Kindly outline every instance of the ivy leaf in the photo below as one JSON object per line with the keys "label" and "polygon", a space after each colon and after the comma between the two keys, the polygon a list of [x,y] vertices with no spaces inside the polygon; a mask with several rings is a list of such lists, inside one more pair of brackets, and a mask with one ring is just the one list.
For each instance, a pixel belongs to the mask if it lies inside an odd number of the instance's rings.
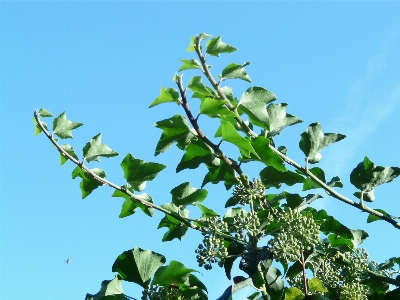
{"label": "ivy leaf", "polygon": [[[65,144],[60,146],[60,148],[61,148],[77,160],[79,160],[72,146],[68,144]],[[65,163],[69,160],[65,156],[60,153],[60,165],[66,164]]]}
{"label": "ivy leaf", "polygon": [[230,101],[226,100],[218,100],[206,97],[202,102],[200,106],[200,114],[204,114],[212,118],[214,118],[222,116],[229,116],[234,117],[236,116],[234,112],[230,111],[224,104]]}
{"label": "ivy leaf", "polygon": [[315,292],[320,292],[324,293],[328,292],[328,291],[324,285],[321,280],[315,277],[314,278],[308,279],[307,284],[308,282],[309,289],[310,291]]}
{"label": "ivy leaf", "polygon": [[286,198],[287,204],[290,208],[295,209],[301,210],[303,208],[307,205],[316,200],[320,198],[322,198],[323,197],[317,194],[310,194],[305,197],[301,197],[299,194],[289,194]]}
{"label": "ivy leaf", "polygon": [[112,272],[118,272],[123,279],[123,280],[136,283],[144,288],[148,288],[149,283],[152,276],[155,271],[162,265],[166,262],[166,258],[162,255],[158,253],[148,250],[144,250],[138,247],[133,247],[135,248],[124,252],[118,256],[114,263],[112,267]]}
{"label": "ivy leaf", "polygon": [[[170,215],[166,215],[160,222],[157,229],[165,227],[169,229],[164,235],[162,239],[163,242],[167,241],[171,241],[176,238],[181,240],[188,230],[188,226],[184,224],[180,221]],[[162,205],[162,207],[178,215],[180,215],[186,218],[188,217],[189,211],[187,210],[182,210],[180,211],[178,207],[173,203],[169,203]]]}
{"label": "ivy leaf", "polygon": [[221,119],[221,124],[222,138],[223,140],[231,143],[237,146],[242,154],[247,157],[250,157],[250,153],[254,154],[257,158],[259,158],[258,154],[256,152],[248,140],[247,140],[241,136],[230,122],[224,119]]}
{"label": "ivy leaf", "polygon": [[250,65],[250,62],[246,62],[241,65],[234,63],[229,64],[222,72],[222,76],[221,80],[232,79],[236,79],[234,78],[245,80],[243,81],[251,82],[251,80],[247,72],[244,68],[246,66]]}
{"label": "ivy leaf", "polygon": [[[381,218],[371,214],[369,214],[367,221],[367,223],[371,223],[375,221],[382,220]],[[383,214],[383,215],[393,219],[395,219],[397,218],[389,214],[385,211],[381,209],[374,209],[377,211]]]}
{"label": "ivy leaf", "polygon": [[316,156],[322,149],[335,142],[337,142],[345,138],[346,136],[341,134],[335,133],[325,133],[327,134],[322,133],[322,128],[319,123],[315,122],[315,123],[310,124],[306,131],[301,134],[301,139],[299,143],[299,146],[308,159],[313,160]]}
{"label": "ivy leaf", "polygon": [[287,170],[283,161],[274,151],[270,149],[269,144],[270,146],[270,141],[269,139],[262,136],[259,136],[251,140],[251,144],[253,148],[256,152],[260,158],[261,159],[256,159],[262,162],[267,166],[271,166],[280,171],[284,172]]}
{"label": "ivy leaf", "polygon": [[303,293],[299,288],[295,287],[291,287],[285,290],[285,300],[300,300],[304,298],[304,294]]}
{"label": "ivy leaf", "polygon": [[[41,133],[42,131],[42,130],[39,126],[35,118],[31,119],[33,120],[35,130],[34,135],[35,137]],[[48,130],[47,124],[45,122],[41,122],[40,120],[40,124],[47,130]]]}
{"label": "ivy leaf", "polygon": [[202,82],[202,77],[200,76],[194,76],[190,81],[188,85],[188,88],[194,92],[196,92],[204,96],[213,96],[211,92],[209,90]]}
{"label": "ivy leaf", "polygon": [[53,120],[53,134],[55,134],[62,139],[73,138],[72,135],[72,130],[73,130],[83,125],[83,123],[73,122],[66,118],[66,113],[64,112]]}
{"label": "ivy leaf", "polygon": [[[147,206],[139,202],[132,199],[126,194],[116,189],[112,195],[112,197],[120,197],[125,199],[124,203],[123,203],[119,218],[123,218],[131,215],[135,213],[137,209],[138,208],[139,208],[147,215],[151,217],[153,216],[154,212],[154,208],[150,207]],[[148,194],[144,193],[140,194],[134,196],[148,202],[153,203],[152,199]],[[133,194],[133,189],[129,188],[129,189]],[[123,187],[126,188],[126,186]]]}
{"label": "ivy leaf", "polygon": [[279,104],[272,104],[268,105],[267,109],[268,117],[267,125],[269,131],[268,136],[273,136],[280,133],[285,127],[294,125],[303,121],[296,117],[290,114],[287,114],[286,111],[288,104],[284,103]]}
{"label": "ivy leaf", "polygon": [[219,216],[218,213],[211,209],[199,203],[198,203],[195,205],[199,208],[203,215],[203,217],[208,218],[212,217]]}
{"label": "ivy leaf", "polygon": [[105,158],[113,157],[119,155],[118,153],[111,149],[106,145],[102,143],[101,144],[101,139],[102,135],[100,132],[99,134],[93,137],[90,142],[86,143],[86,144],[83,149],[83,154],[86,161],[89,162],[94,161],[92,160],[100,161],[100,157],[107,157]]}
{"label": "ivy leaf", "polygon": [[202,202],[207,197],[208,193],[208,191],[203,189],[197,189],[191,186],[189,182],[185,182],[176,187],[171,190],[172,197],[172,201],[175,205],[180,206],[184,206],[192,204],[198,202]]}
{"label": "ivy leaf", "polygon": [[[307,178],[304,179],[303,187],[303,191],[304,191],[317,188],[321,188],[322,187],[311,179],[307,177]],[[324,171],[320,168],[318,167],[314,167],[316,168],[309,169],[310,172],[323,182],[326,183],[325,179],[325,175]]]}
{"label": "ivy leaf", "polygon": [[113,280],[105,280],[101,283],[101,287],[99,292],[98,293],[94,295],[88,294],[86,295],[85,300],[103,300],[110,299],[121,300],[125,300],[126,298],[123,292],[122,285],[122,280],[120,276],[118,275],[117,274]]}
{"label": "ivy leaf", "polygon": [[[72,179],[76,179],[74,178],[79,177],[82,179],[80,183],[80,187],[82,195],[82,199],[86,198],[87,196],[91,194],[93,190],[102,185],[102,183],[98,181],[93,177],[84,171],[79,167],[77,167],[73,170],[72,175]],[[105,178],[106,176],[105,172],[101,169],[99,168],[95,168],[90,170],[92,172],[98,176],[102,178]]]}
{"label": "ivy leaf", "polygon": [[131,154],[127,154],[127,155],[121,163],[122,168],[124,173],[124,177],[128,183],[132,186],[133,189],[137,191],[141,191],[144,187],[146,181],[151,181],[157,176],[159,172],[166,168],[166,165],[150,162],[146,162],[142,160],[134,158]]}
{"label": "ivy leaf", "polygon": [[268,293],[271,297],[273,299],[280,299],[284,289],[284,283],[281,277],[281,272],[277,269],[274,267],[270,267],[265,271],[264,272],[264,277],[267,284],[266,285],[266,289]]}
{"label": "ivy leaf", "polygon": [[171,102],[175,103],[179,105],[180,104],[180,100],[178,91],[177,90],[173,88],[169,88],[165,89],[163,86],[160,91],[160,95],[150,104],[149,108],[150,108],[163,103]]}
{"label": "ivy leaf", "polygon": [[264,168],[260,173],[260,178],[262,182],[267,188],[272,186],[276,188],[280,188],[282,184],[283,183],[289,186],[291,186],[297,183],[303,183],[304,179],[303,177],[298,174],[294,172],[290,171],[283,172],[278,170],[273,167],[267,166],[269,167]]}
{"label": "ivy leaf", "polygon": [[387,183],[391,181],[400,175],[400,168],[396,167],[387,167],[377,166],[368,159],[370,158],[365,157],[363,162],[359,163],[355,169],[351,172],[350,177],[350,181],[355,187],[364,192],[370,192],[374,190],[378,186],[382,184]]}
{"label": "ivy leaf", "polygon": [[168,286],[172,284],[180,285],[184,283],[188,280],[190,273],[199,272],[195,270],[186,268],[182,263],[172,260],[169,265],[161,267],[155,272],[152,282],[152,286],[157,284],[163,286]]}
{"label": "ivy leaf", "polygon": [[221,163],[217,166],[212,166],[208,168],[208,172],[203,180],[203,182],[201,187],[203,188],[207,183],[212,182],[210,183],[216,184],[222,181],[224,181],[227,190],[231,188],[231,187],[239,182],[232,168],[222,161],[219,162]]}
{"label": "ivy leaf", "polygon": [[183,64],[178,71],[178,72],[189,69],[201,69],[201,64],[195,59],[185,60],[187,59],[180,59],[180,60]]}
{"label": "ivy leaf", "polygon": [[174,142],[176,142],[179,149],[184,150],[188,146],[190,142],[195,136],[190,130],[189,125],[187,121],[183,116],[179,115],[174,115],[172,118],[166,119],[158,122],[154,124],[155,127],[160,128],[163,132],[157,144],[155,152],[155,156],[159,155],[159,154],[164,152],[171,147]]}
{"label": "ivy leaf", "polygon": [[176,171],[177,173],[185,169],[196,169],[201,163],[205,163],[208,166],[218,166],[220,163],[220,159],[214,156],[211,148],[200,139],[192,139],[189,145],[187,146],[186,151],[181,160],[177,166]]}
{"label": "ivy leaf", "polygon": [[43,118],[48,117],[50,117],[55,116],[50,112],[45,109],[46,108],[41,108],[39,111],[39,115]]}
{"label": "ivy leaf", "polygon": [[334,177],[326,184],[330,187],[335,187],[342,188],[343,186],[342,182],[341,182],[339,177],[337,176]]}
{"label": "ivy leaf", "polygon": [[220,36],[217,36],[206,43],[206,48],[207,46],[206,53],[208,53],[210,55],[219,57],[220,53],[229,53],[233,52],[237,50],[237,48],[222,42]]}

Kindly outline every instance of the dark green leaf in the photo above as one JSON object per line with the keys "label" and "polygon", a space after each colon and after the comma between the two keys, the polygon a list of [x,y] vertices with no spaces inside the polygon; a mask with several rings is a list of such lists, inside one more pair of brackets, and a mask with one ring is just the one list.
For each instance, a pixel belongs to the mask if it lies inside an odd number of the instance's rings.
{"label": "dark green leaf", "polygon": [[50,117],[55,116],[50,112],[45,109],[46,108],[41,108],[39,111],[39,113],[40,117],[44,118],[46,117]]}
{"label": "dark green leaf", "polygon": [[186,151],[176,169],[177,173],[185,169],[194,169],[198,167],[201,163],[205,163],[208,166],[219,166],[220,162],[220,159],[214,156],[211,148],[207,145],[200,139],[192,139],[189,145],[187,146]]}
{"label": "dark green leaf", "polygon": [[339,177],[337,176],[334,177],[326,184],[331,187],[335,187],[342,188],[343,186],[343,184],[341,182]]}
{"label": "dark green leaf", "polygon": [[[59,146],[70,155],[76,159],[77,161],[78,159],[78,158],[72,146],[68,144],[64,144],[64,145]],[[68,160],[69,159],[60,153],[60,165],[61,165],[65,164]]]}
{"label": "dark green leaf", "polygon": [[180,59],[180,60],[183,64],[178,71],[178,72],[189,69],[200,69],[201,67],[200,63],[195,59],[185,60],[187,59]]}
{"label": "dark green leaf", "polygon": [[163,170],[166,166],[162,164],[154,163],[150,162],[146,162],[142,160],[134,158],[131,154],[127,154],[127,155],[124,159],[121,164],[124,173],[124,177],[129,184],[130,184],[135,191],[140,191],[144,188],[146,181],[151,181],[157,176],[159,172]]}
{"label": "dark green leaf", "polygon": [[196,206],[199,208],[203,215],[203,217],[207,218],[212,217],[218,216],[218,212],[217,214],[214,210],[208,208],[205,206],[201,204],[197,203]]}
{"label": "dark green leaf", "polygon": [[184,206],[192,204],[198,202],[202,202],[207,197],[208,193],[208,191],[203,189],[197,189],[191,186],[189,182],[185,182],[176,187],[171,190],[172,197],[172,201],[175,205],[180,206]]}
{"label": "dark green leaf", "polygon": [[317,194],[310,194],[305,197],[302,197],[298,194],[289,194],[286,199],[287,200],[287,204],[290,208],[302,210],[306,206],[317,199],[321,198],[323,197]]}
{"label": "dark green leaf", "polygon": [[400,175],[400,168],[396,167],[387,167],[377,166],[370,161],[368,157],[365,157],[363,162],[359,163],[355,169],[351,172],[350,176],[350,180],[353,185],[360,190],[365,192],[369,192],[374,190],[378,186],[382,184],[387,183],[391,181]]}
{"label": "dark green leaf", "polygon": [[[307,177],[307,178],[304,179],[303,187],[303,191],[313,189],[322,187],[311,179]],[[323,170],[322,169],[318,167],[313,167],[315,168],[309,169],[310,172],[323,182],[326,183],[325,179],[325,175]]]}
{"label": "dark green leaf", "polygon": [[126,298],[124,294],[123,293],[122,284],[122,280],[119,275],[116,275],[114,279],[112,280],[104,280],[101,285],[100,291],[96,294],[95,295],[87,294],[85,298],[85,300],[125,300]]}
{"label": "dark green leaf", "polygon": [[269,139],[262,136],[259,136],[251,140],[251,144],[253,148],[261,159],[257,159],[265,164],[265,165],[274,167],[277,170],[284,172],[286,171],[286,168],[284,163],[282,159],[269,147],[270,141]]}
{"label": "dark green leaf", "polygon": [[[123,203],[119,218],[123,218],[131,215],[135,213],[138,207],[147,215],[151,217],[153,216],[154,212],[154,208],[146,206],[140,202],[136,201],[132,199],[126,194],[116,189],[112,195],[112,197],[121,197],[125,199],[124,203]],[[148,194],[144,193],[140,194],[134,196],[137,198],[139,198],[148,202],[153,203],[152,199]],[[133,189],[129,189],[133,193]]]}
{"label": "dark green leaf", "polygon": [[135,248],[124,252],[117,258],[112,267],[112,272],[118,272],[119,274],[125,281],[134,282],[143,287],[147,289],[149,284],[152,276],[155,271],[162,265],[167,261],[164,256],[158,253],[148,250],[144,250],[138,247],[133,247]]}
{"label": "dark green leaf", "polygon": [[250,62],[246,62],[241,65],[234,63],[229,64],[222,72],[222,76],[221,80],[232,79],[236,78],[244,80],[248,82],[252,82],[247,72],[244,68],[246,66],[250,64]]}
{"label": "dark green leaf", "polygon": [[301,134],[301,139],[299,145],[300,149],[301,149],[308,159],[313,160],[315,157],[322,149],[335,142],[337,142],[345,138],[346,136],[341,134],[335,133],[325,133],[327,134],[322,133],[322,128],[319,123],[315,122],[315,123],[310,124],[306,131]]}
{"label": "dark green leaf", "polygon": [[[184,224],[180,221],[170,215],[166,215],[160,222],[157,229],[165,227],[169,229],[164,235],[162,239],[163,242],[167,241],[171,241],[176,238],[181,240],[188,230],[188,226]],[[189,213],[189,210],[179,210],[179,208],[172,203],[163,204],[162,207],[172,212],[187,218]]]}
{"label": "dark green leaf", "polygon": [[207,291],[207,289],[205,285],[198,279],[198,277],[193,274],[190,274],[187,279],[184,283],[184,286],[187,287],[197,287],[205,291]]}
{"label": "dark green leaf", "polygon": [[196,92],[204,96],[212,96],[212,94],[209,90],[202,82],[202,77],[200,76],[194,76],[190,81],[188,85],[188,88],[194,92]]}
{"label": "dark green leaf", "polygon": [[185,283],[188,279],[189,275],[193,272],[197,272],[196,270],[187,268],[181,263],[177,261],[172,260],[169,265],[161,267],[155,273],[152,281],[152,285],[157,284],[163,286],[168,286],[171,284],[177,284],[177,285]]}
{"label": "dark green leaf", "polygon": [[269,166],[265,168],[260,172],[260,177],[262,182],[267,188],[272,186],[276,188],[280,188],[282,184],[283,183],[287,185],[291,186],[297,183],[302,183],[304,179],[303,177],[296,173],[291,171],[282,172],[272,167]]}
{"label": "dark green leaf", "polygon": [[228,189],[233,185],[238,183],[239,181],[235,175],[233,169],[224,162],[222,161],[221,160],[219,166],[215,166],[209,167],[209,171],[206,175],[204,179],[201,187],[203,188],[206,184],[210,182],[214,184],[216,184],[222,181],[224,181],[226,188]]}
{"label": "dark green leaf", "polygon": [[160,128],[163,132],[157,145],[155,152],[155,156],[156,156],[170,148],[175,141],[178,147],[183,150],[188,146],[190,142],[195,136],[190,130],[189,125],[187,121],[183,116],[179,115],[174,115],[172,118],[166,119],[158,122],[154,124],[155,127]]}
{"label": "dark green leaf", "polygon": [[284,283],[281,277],[281,272],[277,269],[274,267],[270,267],[265,271],[264,272],[264,276],[266,283],[266,288],[268,293],[272,298],[273,299],[280,299],[281,296],[284,291]]}
{"label": "dark green leaf", "polygon": [[93,137],[90,142],[89,142],[84,146],[83,150],[83,154],[86,161],[89,162],[94,161],[92,160],[100,161],[100,157],[107,157],[105,158],[113,157],[119,155],[118,153],[111,149],[105,144],[101,143],[101,139],[102,135],[100,132],[99,134]]}
{"label": "dark green leaf", "polygon": [[296,261],[290,266],[286,274],[286,277],[290,278],[294,278],[297,275],[301,273],[303,269],[301,263],[298,261]]}
{"label": "dark green leaf", "polygon": [[226,100],[218,100],[206,97],[202,102],[200,108],[200,114],[204,114],[212,118],[214,118],[224,116],[229,116],[234,117],[236,116],[234,112],[230,111],[224,104],[230,101]]}
{"label": "dark green leaf", "polygon": [[173,88],[169,88],[165,89],[163,86],[160,91],[160,95],[150,104],[149,108],[153,107],[162,103],[172,102],[177,104],[179,105],[180,104],[180,100],[178,91],[177,90]]}
{"label": "dark green leaf", "polygon": [[372,190],[368,192],[356,192],[352,194],[359,199],[361,199],[361,194],[363,197],[363,201],[369,202],[373,202],[375,199],[374,190]]}
{"label": "dark green leaf", "polygon": [[233,52],[237,50],[238,49],[230,45],[223,43],[220,36],[217,36],[206,43],[206,48],[207,46],[206,53],[208,53],[210,55],[219,57],[220,53],[229,53]]}
{"label": "dark green leaf", "polygon": [[247,140],[241,136],[230,122],[223,118],[222,117],[221,122],[222,138],[223,140],[231,143],[237,146],[242,154],[247,157],[250,157],[250,153],[254,154],[257,158],[259,156],[258,155],[253,148],[248,140]]}
{"label": "dark green leaf", "polygon": [[[75,179],[76,177],[80,177],[81,178],[80,187],[82,195],[82,199],[86,198],[87,196],[91,194],[93,190],[102,185],[102,183],[96,180],[93,176],[89,174],[84,171],[78,166],[73,170],[72,174],[72,178]],[[98,168],[94,168],[94,169],[89,170],[98,176],[105,179],[106,175],[105,173],[102,169]]]}
{"label": "dark green leaf", "polygon": [[308,279],[308,286],[310,291],[313,292],[321,292],[323,293],[328,292],[328,291],[324,285],[321,280],[315,277],[314,278]]}
{"label": "dark green leaf", "polygon": [[[367,221],[367,223],[371,223],[375,221],[382,220],[382,219],[374,215],[370,214],[369,215]],[[393,218],[394,217],[390,215],[385,211],[381,209],[374,209],[377,211],[381,213],[385,216]]]}
{"label": "dark green leaf", "polygon": [[258,299],[258,297],[260,293],[261,292],[256,292],[246,298],[246,300],[254,300]]}
{"label": "dark green leaf", "polygon": [[72,130],[73,130],[83,125],[83,123],[73,122],[66,118],[66,113],[64,112],[53,120],[53,134],[55,134],[62,139],[70,138],[74,138],[72,136]]}

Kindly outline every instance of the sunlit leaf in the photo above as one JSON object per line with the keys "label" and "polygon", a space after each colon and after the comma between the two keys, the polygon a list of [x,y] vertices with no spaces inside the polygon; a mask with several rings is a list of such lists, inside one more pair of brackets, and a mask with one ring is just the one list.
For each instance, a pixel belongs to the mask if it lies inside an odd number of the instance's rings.
{"label": "sunlit leaf", "polygon": [[203,215],[203,217],[207,218],[212,217],[218,216],[218,213],[211,209],[199,203],[198,203],[195,205],[199,208]]}
{"label": "sunlit leaf", "polygon": [[231,79],[235,79],[235,78],[244,80],[248,82],[252,82],[247,72],[244,68],[244,67],[249,65],[250,63],[251,62],[246,62],[241,65],[234,63],[229,64],[222,72],[222,80]]}
{"label": "sunlit leaf", "polygon": [[309,290],[312,292],[321,292],[323,293],[328,292],[328,289],[326,288],[321,280],[315,277],[313,278],[308,279],[307,283],[308,283]]}
{"label": "sunlit leaf", "polygon": [[[138,208],[139,208],[147,215],[151,217],[153,216],[154,212],[154,208],[146,206],[138,201],[136,201],[126,194],[121,191],[117,190],[116,189],[112,195],[112,197],[120,197],[126,200],[123,203],[119,217],[119,218],[123,218],[131,215],[135,213],[137,209]],[[140,194],[135,195],[135,197],[139,198],[148,202],[153,203],[152,199],[148,194],[144,193]],[[133,189],[128,189],[133,193]]]}
{"label": "sunlit leaf", "polygon": [[53,120],[53,134],[55,134],[62,139],[73,138],[72,135],[72,130],[73,130],[83,125],[83,123],[73,122],[66,118],[66,114],[64,111],[62,114],[57,117]]}
{"label": "sunlit leaf", "polygon": [[300,300],[304,298],[304,294],[303,293],[299,288],[295,287],[291,287],[285,290],[285,300]]}
{"label": "sunlit leaf", "polygon": [[201,68],[201,64],[195,59],[189,59],[191,60],[184,59],[180,59],[180,60],[183,64],[178,71],[178,72],[189,69],[199,69]]}
{"label": "sunlit leaf", "polygon": [[102,135],[100,132],[99,134],[93,137],[90,142],[86,143],[86,144],[83,149],[83,153],[84,157],[87,162],[90,162],[94,160],[99,161],[101,156],[102,157],[107,157],[105,158],[113,157],[119,155],[119,154],[110,148],[105,144],[101,143],[101,139]]}
{"label": "sunlit leaf", "polygon": [[190,130],[189,125],[187,121],[183,116],[179,115],[175,115],[171,118],[156,122],[154,125],[155,127],[160,128],[163,132],[157,144],[155,152],[156,156],[164,152],[171,147],[174,142],[176,142],[178,147],[183,150],[188,146],[190,142],[195,136]]}
{"label": "sunlit leaf", "polygon": [[[91,175],[87,173],[78,166],[73,170],[72,174],[72,178],[75,179],[76,177],[80,177],[81,178],[80,187],[82,195],[82,199],[86,198],[89,195],[98,187],[102,185],[102,183],[97,180]],[[95,168],[90,170],[92,172],[98,176],[102,178],[105,178],[106,176],[105,172],[101,169],[99,168]]]}
{"label": "sunlit leaf", "polygon": [[343,185],[339,177],[337,176],[334,177],[326,184],[331,187],[335,187],[342,188],[343,186]]}
{"label": "sunlit leaf", "polygon": [[207,53],[210,55],[219,57],[220,53],[229,53],[233,52],[237,50],[237,48],[222,42],[220,36],[218,36],[208,41],[206,44],[207,47],[206,52]]}
{"label": "sunlit leaf", "polygon": [[160,91],[160,95],[150,104],[149,108],[153,107],[162,103],[166,103],[171,102],[175,103],[179,105],[180,104],[180,100],[178,91],[177,90],[173,88],[169,88],[165,89],[163,86]]}
{"label": "sunlit leaf", "polygon": [[[70,155],[77,160],[78,160],[78,158],[72,146],[68,144],[64,144],[64,145],[59,146]],[[60,165],[61,165],[65,164],[68,160],[69,159],[60,153]]]}
{"label": "sunlit leaf", "polygon": [[184,206],[192,204],[198,202],[202,202],[207,197],[208,193],[208,191],[203,189],[197,189],[191,186],[189,182],[185,182],[176,187],[171,190],[172,197],[172,201],[175,205],[180,206]]}
{"label": "sunlit leaf", "polygon": [[234,112],[231,111],[224,105],[229,101],[225,100],[218,100],[206,97],[202,102],[200,106],[200,114],[204,114],[212,118],[216,117],[225,116],[229,116],[234,117],[236,116]]}
{"label": "sunlit leaf", "polygon": [[191,91],[199,93],[200,95],[207,96],[212,96],[212,94],[208,88],[202,83],[202,77],[200,76],[194,76],[190,81],[188,85],[188,87]]}
{"label": "sunlit leaf", "polygon": [[122,280],[120,276],[118,275],[117,274],[113,280],[104,280],[101,285],[100,291],[96,294],[95,295],[87,294],[85,298],[85,300],[125,300],[126,298],[123,292],[122,285]]}
{"label": "sunlit leaf", "polygon": [[163,286],[168,286],[173,283],[178,285],[185,283],[188,279],[190,273],[199,272],[195,270],[186,268],[182,263],[172,260],[169,265],[161,267],[155,273],[152,281],[152,285],[157,284]]}
{"label": "sunlit leaf", "polygon": [[269,148],[270,141],[269,139],[262,136],[259,136],[251,140],[251,144],[253,148],[256,152],[260,158],[256,160],[258,160],[264,163],[265,165],[274,167],[276,169],[283,172],[286,171],[286,168],[283,160],[272,150]]}
{"label": "sunlit leaf", "polygon": [[[309,179],[308,177],[304,179],[303,187],[303,191],[304,191],[317,188],[321,188],[321,186],[310,178]],[[326,183],[325,179],[325,175],[324,171],[320,168],[318,167],[313,168],[309,169],[309,171],[324,183]]]}
{"label": "sunlit leaf", "polygon": [[152,276],[157,269],[167,261],[164,256],[158,253],[148,250],[144,250],[138,247],[133,247],[135,248],[124,252],[118,256],[114,263],[112,267],[112,272],[118,272],[123,279],[123,280],[136,283],[144,288],[148,288],[149,283]]}
{"label": "sunlit leaf", "polygon": [[39,111],[39,113],[40,117],[44,118],[46,117],[50,117],[55,116],[50,112],[45,109],[46,108],[41,108]]}
{"label": "sunlit leaf", "polygon": [[157,176],[159,172],[166,168],[166,165],[150,162],[146,162],[142,160],[134,158],[131,154],[127,154],[127,155],[121,163],[122,168],[124,173],[124,177],[129,184],[131,185],[134,190],[139,191],[143,189],[143,185],[147,181],[151,181]]}

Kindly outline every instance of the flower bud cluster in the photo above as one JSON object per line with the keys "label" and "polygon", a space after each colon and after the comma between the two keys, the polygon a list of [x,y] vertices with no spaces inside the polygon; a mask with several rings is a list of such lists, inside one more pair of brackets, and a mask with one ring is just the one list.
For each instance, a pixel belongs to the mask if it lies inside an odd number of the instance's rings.
{"label": "flower bud cluster", "polygon": [[249,187],[244,186],[241,182],[235,186],[233,192],[233,196],[237,201],[239,204],[244,205],[248,204],[255,201],[258,202],[262,201],[265,196],[265,187],[261,182],[259,179],[255,179],[251,182]]}
{"label": "flower bud cluster", "polygon": [[153,286],[149,286],[149,288],[142,291],[142,295],[141,300],[180,300],[184,299],[180,291],[177,286],[173,285],[169,287],[164,287],[156,285],[151,285]]}
{"label": "flower bud cluster", "polygon": [[260,221],[256,213],[252,212],[253,213],[246,213],[242,210],[241,212],[236,215],[233,219],[233,223],[230,229],[231,231],[236,232],[235,237],[236,239],[241,240],[245,242],[248,242],[250,238],[255,238],[259,239],[263,236],[263,232],[260,228]]}
{"label": "flower bud cluster", "polygon": [[347,283],[343,284],[342,289],[341,287],[340,298],[342,300],[366,300],[368,299],[367,295],[369,291],[368,287],[357,282],[353,282],[351,283]]}
{"label": "flower bud cluster", "polygon": [[228,255],[228,252],[224,240],[216,236],[216,232],[228,232],[228,224],[218,217],[213,217],[208,219],[208,226],[202,227],[202,235],[204,236],[203,243],[199,245],[195,251],[197,255],[196,257],[199,267],[203,267],[207,270],[212,270],[212,263],[217,263],[221,267],[223,266],[225,259]]}
{"label": "flower bud cluster", "polygon": [[314,222],[311,214],[301,214],[299,211],[288,208],[286,211],[276,214],[279,231],[273,239],[268,242],[272,246],[275,260],[283,260],[286,262],[292,262],[301,258],[301,251],[306,251],[313,252],[320,239],[319,225]]}

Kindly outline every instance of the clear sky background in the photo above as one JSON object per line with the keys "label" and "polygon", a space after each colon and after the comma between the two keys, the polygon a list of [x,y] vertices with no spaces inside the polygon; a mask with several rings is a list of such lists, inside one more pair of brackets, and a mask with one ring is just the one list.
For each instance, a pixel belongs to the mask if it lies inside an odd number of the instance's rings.
{"label": "clear sky background", "polygon": [[[227,1],[99,2],[95,1],[39,2],[1,1],[1,278],[0,299],[84,299],[86,293],[97,294],[102,280],[114,278],[110,268],[119,253],[137,246],[164,254],[168,260],[179,260],[188,267],[200,270],[199,277],[209,288],[209,299],[216,299],[230,283],[221,269],[215,266],[211,272],[198,268],[194,251],[201,240],[200,233],[189,231],[182,241],[160,242],[165,229],[156,229],[162,213],[150,218],[139,212],[128,218],[118,219],[123,199],[110,197],[113,191],[106,187],[99,188],[85,200],[81,200],[78,180],[71,180],[72,163],[60,167],[58,154],[43,135],[33,138],[33,109],[45,108],[57,115],[66,110],[68,119],[86,124],[73,132],[74,140],[66,140],[81,154],[80,149],[96,134],[103,132],[103,142],[120,153],[119,157],[89,163],[89,167],[103,167],[109,180],[121,185],[125,183],[119,164],[128,152],[138,158],[169,165],[153,182],[149,182],[146,191],[158,205],[171,201],[170,189],[188,180],[198,189],[207,170],[203,165],[198,171],[187,170],[175,175],[175,168],[184,153],[174,146],[164,154],[154,157],[154,149],[162,131],[152,126],[155,122],[184,112],[172,103],[148,109],[149,104],[158,96],[161,87],[175,87],[171,78],[181,65],[179,58],[194,58],[193,53],[185,52],[190,36],[203,32],[222,36],[222,40],[238,48],[237,52],[218,58],[210,57],[211,70],[217,75],[229,63],[251,62],[247,69],[254,86],[261,86],[275,93],[279,102],[289,103],[288,112],[302,119],[304,123],[285,129],[275,140],[277,144],[288,146],[288,156],[299,162],[305,161],[298,145],[300,135],[311,122],[320,121],[324,132],[337,132],[347,135],[346,139],[322,151],[324,159],[320,164],[329,179],[338,174],[346,187],[340,190],[351,199],[355,189],[349,182],[349,173],[366,155],[379,166],[399,166],[400,64],[400,2],[275,2]],[[370,236],[363,245],[377,262],[400,255],[400,232],[384,221],[366,224],[367,215],[334,199],[319,191],[325,198],[318,200],[315,206],[326,210],[351,229],[366,229]],[[400,179],[376,189],[376,200],[370,207],[383,209],[394,215],[400,216]],[[222,187],[208,184],[209,195],[203,204],[223,214],[225,201],[232,195]],[[232,80],[227,82],[239,98],[250,84]],[[202,117],[199,122],[209,136],[213,136],[216,124]],[[140,299],[141,293],[135,284],[125,283],[125,294]],[[246,169],[251,178],[258,176],[260,165]],[[186,85],[197,72],[185,71],[184,81]],[[198,108],[198,99],[191,99],[190,104],[195,112]],[[288,189],[300,193],[301,186]],[[242,275],[236,268],[233,275]]]}

